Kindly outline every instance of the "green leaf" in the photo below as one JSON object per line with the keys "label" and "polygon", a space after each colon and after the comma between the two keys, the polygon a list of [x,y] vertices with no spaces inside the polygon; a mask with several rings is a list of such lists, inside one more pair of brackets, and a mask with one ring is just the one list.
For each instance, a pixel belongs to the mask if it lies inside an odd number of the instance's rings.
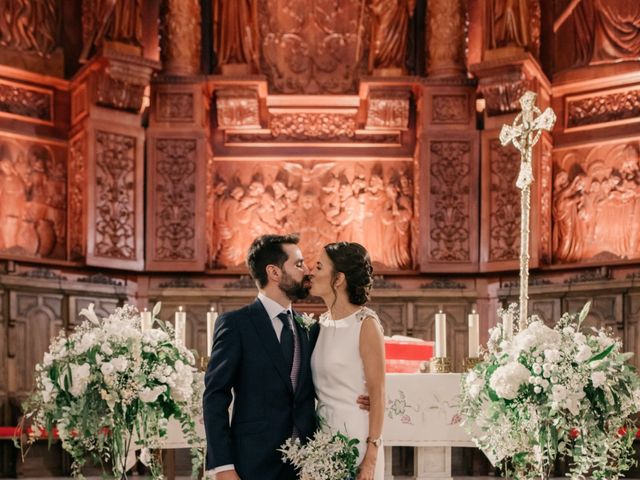
{"label": "green leaf", "polygon": [[160,313],[161,307],[161,302],[157,302],[154,306],[152,312],[153,317],[158,317],[156,316]]}
{"label": "green leaf", "polygon": [[582,323],[586,318],[590,310],[591,305],[591,301],[588,301],[583,307],[579,314],[578,323],[578,327],[579,329]]}
{"label": "green leaf", "polygon": [[615,343],[612,343],[611,345],[601,352],[591,357],[587,362],[589,363],[594,361],[601,360],[607,356],[612,351],[615,346]]}

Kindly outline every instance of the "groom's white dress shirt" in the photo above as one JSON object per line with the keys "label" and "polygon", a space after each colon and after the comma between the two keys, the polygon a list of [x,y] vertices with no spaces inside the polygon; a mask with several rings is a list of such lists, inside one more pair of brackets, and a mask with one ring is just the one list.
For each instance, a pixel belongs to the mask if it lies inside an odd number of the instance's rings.
{"label": "groom's white dress shirt", "polygon": [[[270,298],[262,292],[259,292],[258,297],[271,320],[274,330],[279,342],[283,327],[282,322],[278,317],[279,314],[283,312],[292,312],[290,303],[287,307],[282,306],[276,301]],[[206,473],[211,473],[210,477],[212,477],[218,473],[235,469],[234,464],[228,464],[216,467],[216,468]]]}

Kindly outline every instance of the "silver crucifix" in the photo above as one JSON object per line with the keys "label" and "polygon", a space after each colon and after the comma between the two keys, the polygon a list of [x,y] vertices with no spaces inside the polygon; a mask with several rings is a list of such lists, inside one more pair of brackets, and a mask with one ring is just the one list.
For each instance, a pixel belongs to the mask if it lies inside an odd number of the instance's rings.
{"label": "silver crucifix", "polygon": [[519,331],[526,329],[527,323],[529,260],[530,186],[533,180],[532,157],[533,146],[538,142],[543,130],[551,131],[556,119],[556,115],[552,109],[548,108],[542,113],[535,103],[537,95],[533,92],[527,90],[519,100],[523,110],[516,117],[512,125],[503,125],[499,138],[502,146],[512,143],[521,155],[521,164],[516,186],[521,189],[521,228],[520,237],[521,241],[520,256],[520,293],[519,316]]}

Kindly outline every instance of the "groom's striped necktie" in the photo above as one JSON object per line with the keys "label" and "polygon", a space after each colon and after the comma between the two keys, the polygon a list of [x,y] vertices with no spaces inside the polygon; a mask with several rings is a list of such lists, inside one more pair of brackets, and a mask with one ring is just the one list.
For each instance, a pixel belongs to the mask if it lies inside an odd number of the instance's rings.
{"label": "groom's striped necktie", "polygon": [[290,377],[294,392],[297,385],[297,380],[300,367],[300,343],[290,311],[287,310],[278,314],[278,318],[282,321],[283,327],[280,338],[280,341],[284,357],[290,372]]}

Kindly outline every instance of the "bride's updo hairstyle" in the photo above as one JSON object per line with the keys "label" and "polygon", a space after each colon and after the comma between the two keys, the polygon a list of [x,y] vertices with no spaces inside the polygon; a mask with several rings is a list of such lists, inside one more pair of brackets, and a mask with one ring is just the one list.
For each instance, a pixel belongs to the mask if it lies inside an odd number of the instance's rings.
{"label": "bride's updo hairstyle", "polygon": [[347,291],[349,302],[355,305],[365,305],[368,301],[373,282],[373,270],[368,252],[363,246],[357,243],[349,242],[339,242],[329,244],[324,247],[326,253],[333,264],[332,281],[332,288],[335,294],[335,288],[334,284],[339,272],[345,275]]}

